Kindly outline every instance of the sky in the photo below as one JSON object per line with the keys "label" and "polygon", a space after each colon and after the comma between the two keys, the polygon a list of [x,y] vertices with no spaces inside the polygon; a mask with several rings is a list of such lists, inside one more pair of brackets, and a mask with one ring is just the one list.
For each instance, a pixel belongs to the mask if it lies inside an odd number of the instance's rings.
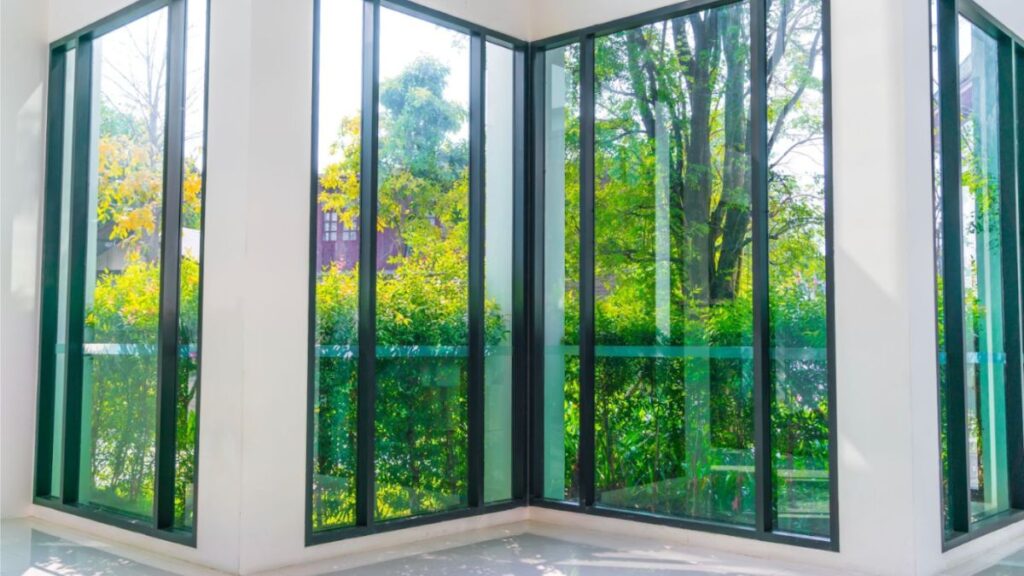
{"label": "sky", "polygon": [[[127,85],[144,83],[147,76],[147,70],[139,50],[151,50],[154,62],[166,58],[167,26],[167,9],[163,8],[129,24],[99,37],[95,45],[94,53],[98,66],[98,92],[104,100],[126,111],[134,111],[124,91]],[[186,73],[186,155],[195,157],[201,162],[200,151],[203,143],[204,121],[204,109],[207,0],[188,0],[187,4]],[[160,92],[166,84],[165,78],[160,77]]]}
{"label": "sky", "polygon": [[[341,119],[359,112],[361,105],[362,51],[362,26],[363,4],[360,0],[322,0],[320,19],[320,72],[318,161],[321,170],[338,157],[330,156],[329,148],[336,138]],[[432,56],[448,65],[451,70],[445,95],[446,99],[459,103],[468,109],[469,91],[469,63],[468,35],[435,25],[381,6],[380,13],[380,80],[383,82],[398,75],[407,65],[420,56]]]}

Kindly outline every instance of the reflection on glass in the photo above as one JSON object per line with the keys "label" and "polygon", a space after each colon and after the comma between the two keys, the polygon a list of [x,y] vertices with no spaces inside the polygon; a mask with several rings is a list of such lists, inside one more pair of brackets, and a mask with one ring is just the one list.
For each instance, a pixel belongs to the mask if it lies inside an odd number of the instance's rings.
{"label": "reflection on glass", "polygon": [[962,245],[963,260],[965,377],[968,436],[969,483],[972,522],[1009,509],[1005,410],[1006,360],[1004,341],[1003,286],[1000,211],[1001,184],[1000,179],[998,44],[996,40],[961,16],[958,21],[960,64],[959,75],[961,93],[960,106]]}
{"label": "reflection on glass", "polygon": [[468,133],[469,57],[467,36],[383,7],[380,11],[380,101],[377,247],[376,474],[376,517],[380,521],[465,507],[467,498],[468,192]]}
{"label": "reflection on glass", "polygon": [[80,501],[143,517],[152,516],[154,482],[157,370],[157,345],[160,291],[160,262],[166,87],[167,11],[162,9],[95,40],[94,44],[92,162],[89,190],[89,224],[86,272],[82,434]]}
{"label": "reflection on glass", "polygon": [[[769,273],[771,376],[774,393],[771,417],[771,435],[774,526],[778,531],[825,537],[830,535],[830,491],[828,390],[824,131],[822,37],[822,0],[770,0],[768,18],[768,54],[779,53],[780,57],[769,61],[768,77],[769,201]],[[778,48],[774,44],[782,37],[786,43]]]}
{"label": "reflection on glass", "polygon": [[[749,5],[742,3],[644,26],[597,39],[596,194],[595,228],[596,240],[596,492],[600,505],[667,515],[749,524],[754,522],[754,499],[751,230],[749,152]],[[694,53],[693,61],[681,65],[674,54]]]}
{"label": "reflection on glass", "polygon": [[205,190],[204,183],[205,84],[206,60],[207,0],[187,0],[186,57],[186,89],[184,171],[182,194],[180,272],[179,286],[178,385],[176,419],[176,472],[174,507],[175,528],[189,529],[193,526],[195,505],[195,491],[199,357],[200,312],[199,308],[202,236],[202,213]]}
{"label": "reflection on glass", "polygon": [[571,500],[578,496],[579,394],[579,116],[579,44],[548,50],[544,56],[545,91],[544,128],[545,164],[544,191],[544,309],[543,482],[542,497],[557,500]]}
{"label": "reflection on glass", "polygon": [[485,503],[506,500],[512,497],[512,326],[513,216],[514,154],[514,69],[513,50],[489,43],[486,47],[485,104],[485,153],[486,159],[485,180],[485,314],[486,352],[485,361],[484,468],[485,472],[484,489]]}
{"label": "reflection on glass", "polygon": [[362,18],[362,2],[358,0],[321,0],[320,5],[319,85],[318,168],[319,185],[316,230],[315,372],[312,508],[312,524],[315,531],[354,525],[355,521],[356,471],[358,312],[360,125]]}

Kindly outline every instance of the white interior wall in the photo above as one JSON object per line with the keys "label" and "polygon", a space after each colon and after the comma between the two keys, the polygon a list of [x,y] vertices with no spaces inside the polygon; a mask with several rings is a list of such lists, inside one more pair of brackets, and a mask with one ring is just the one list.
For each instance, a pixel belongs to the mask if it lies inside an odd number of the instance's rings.
{"label": "white interior wall", "polygon": [[[212,0],[208,180],[204,308],[204,350],[197,549],[189,549],[35,507],[35,513],[147,548],[230,571],[252,572],[522,517],[521,511],[306,548],[303,543],[307,299],[312,29],[312,4],[267,0]],[[665,528],[656,529],[704,545],[742,548],[753,553],[896,574],[927,573],[965,559],[998,542],[1024,535],[1024,526],[1016,526],[944,554],[940,554],[931,217],[927,6],[925,0],[833,0],[834,137],[840,511],[841,553],[835,554]],[[3,515],[19,515],[29,508],[33,427],[35,382],[39,215],[42,186],[42,111],[47,43],[127,5],[130,0],[50,0],[48,21],[45,3],[32,0],[3,0],[3,248]],[[661,0],[573,0],[520,2],[500,0],[425,0],[423,4],[513,35],[536,39],[672,3]],[[985,7],[1024,37],[1024,6],[1017,0],[984,0]],[[588,518],[586,522],[630,529],[629,523]],[[650,525],[633,525],[635,531],[650,532]]]}
{"label": "white interior wall", "polygon": [[42,2],[4,0],[0,7],[0,57],[3,73],[0,83],[0,194],[0,315],[2,322],[0,355],[0,518],[23,516],[29,508],[31,489],[33,455],[35,388],[37,363],[38,277],[41,237],[41,203],[43,184],[43,143],[45,94],[47,75],[47,5]]}

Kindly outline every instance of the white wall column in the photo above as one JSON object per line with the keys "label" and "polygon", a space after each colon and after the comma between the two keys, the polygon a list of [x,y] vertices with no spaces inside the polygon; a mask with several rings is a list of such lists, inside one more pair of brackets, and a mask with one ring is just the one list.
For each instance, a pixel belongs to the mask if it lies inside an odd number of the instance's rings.
{"label": "white wall column", "polygon": [[33,466],[38,345],[37,333],[39,296],[38,285],[41,244],[45,112],[48,60],[46,44],[48,10],[45,3],[28,0],[4,0],[0,14],[3,29],[0,33],[3,74],[0,121],[0,186],[2,190],[0,209],[0,307],[3,317],[0,359],[0,455],[3,474],[0,483],[0,518],[26,515],[31,502]]}

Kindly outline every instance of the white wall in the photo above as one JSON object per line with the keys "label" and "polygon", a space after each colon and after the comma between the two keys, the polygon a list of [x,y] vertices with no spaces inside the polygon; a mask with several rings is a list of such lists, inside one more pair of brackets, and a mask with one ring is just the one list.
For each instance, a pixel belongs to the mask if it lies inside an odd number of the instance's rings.
{"label": "white wall", "polygon": [[452,15],[505,34],[521,39],[530,39],[530,27],[534,24],[532,17],[532,7],[528,0],[418,0],[418,4]]}
{"label": "white wall", "polygon": [[47,60],[46,38],[47,8],[45,3],[32,0],[3,0],[0,6],[0,56],[3,71],[0,100],[0,273],[0,314],[2,321],[0,343],[0,517],[24,516],[30,503],[34,441],[34,418],[37,353],[38,279],[43,178],[43,139]]}

